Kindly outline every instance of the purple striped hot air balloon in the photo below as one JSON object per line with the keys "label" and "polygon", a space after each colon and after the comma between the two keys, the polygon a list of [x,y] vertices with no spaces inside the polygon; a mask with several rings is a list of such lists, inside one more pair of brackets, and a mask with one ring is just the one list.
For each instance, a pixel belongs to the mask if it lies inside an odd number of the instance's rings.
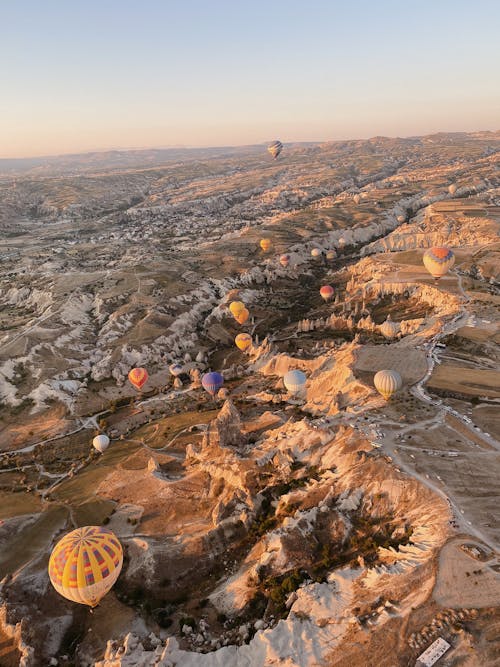
{"label": "purple striped hot air balloon", "polygon": [[217,394],[218,390],[222,387],[224,380],[223,376],[217,372],[210,372],[203,375],[202,380],[202,385],[205,390],[213,397]]}

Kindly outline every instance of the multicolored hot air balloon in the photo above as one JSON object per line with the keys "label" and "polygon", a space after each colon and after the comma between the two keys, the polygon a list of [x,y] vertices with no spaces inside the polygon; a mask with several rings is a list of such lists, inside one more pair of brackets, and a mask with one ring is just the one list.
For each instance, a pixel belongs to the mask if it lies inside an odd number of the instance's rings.
{"label": "multicolored hot air balloon", "polygon": [[224,382],[224,378],[220,373],[216,372],[210,372],[203,375],[202,380],[202,385],[205,390],[213,397],[214,397],[222,386]]}
{"label": "multicolored hot air balloon", "polygon": [[148,372],[143,368],[139,367],[131,370],[128,375],[128,379],[135,388],[140,391],[148,379]]}
{"label": "multicolored hot air balloon", "polygon": [[95,607],[99,602],[110,590],[119,576],[123,562],[123,551],[119,541],[112,531],[106,528],[97,526],[88,526],[74,530],[66,535],[57,543],[52,552],[49,561],[48,570],[51,583],[59,594],[71,601]]}
{"label": "multicolored hot air balloon", "polygon": [[239,301],[232,301],[229,306],[229,309],[232,315],[236,318],[238,314],[245,310],[245,305],[243,302]]}
{"label": "multicolored hot air balloon", "polygon": [[268,252],[272,245],[272,240],[268,238],[264,238],[260,240],[260,245],[261,249],[265,252]]}
{"label": "multicolored hot air balloon", "polygon": [[456,192],[457,191],[457,187],[456,184],[451,184],[448,188],[449,193],[453,196]]}
{"label": "multicolored hot air balloon", "polygon": [[406,218],[404,215],[401,214],[397,216],[397,222],[401,224],[405,222]]}
{"label": "multicolored hot air balloon", "polygon": [[322,251],[318,248],[313,248],[311,251],[311,256],[315,259],[321,257]]}
{"label": "multicolored hot air balloon", "polygon": [[388,339],[392,339],[397,335],[399,326],[388,316],[386,320],[380,325],[379,329],[383,336]]}
{"label": "multicolored hot air balloon", "polygon": [[288,254],[282,254],[279,259],[280,264],[285,268],[288,267],[290,260],[290,255]]}
{"label": "multicolored hot air balloon", "polygon": [[235,338],[235,343],[238,348],[239,349],[244,352],[252,345],[252,338],[250,334],[246,333],[239,333]]}
{"label": "multicolored hot air balloon", "polygon": [[336,253],[334,249],[327,251],[326,255],[326,259],[330,261],[334,260],[336,258],[337,254]]}
{"label": "multicolored hot air balloon", "polygon": [[428,272],[437,280],[447,273],[453,266],[455,261],[454,253],[449,248],[443,247],[434,247],[429,249],[424,253],[423,260],[424,265]]}
{"label": "multicolored hot air balloon", "polygon": [[275,140],[269,145],[267,149],[274,159],[278,157],[281,152],[283,148],[283,145],[281,141],[277,140]]}
{"label": "multicolored hot air balloon", "polygon": [[402,386],[402,379],[400,374],[394,370],[380,370],[374,376],[374,385],[378,392],[383,396],[385,400],[389,400],[393,394],[395,394]]}
{"label": "multicolored hot air balloon", "polygon": [[169,365],[169,371],[172,376],[177,377],[183,372],[183,366],[180,364],[176,363]]}
{"label": "multicolored hot air balloon", "polygon": [[333,296],[334,292],[333,288],[329,285],[325,285],[320,288],[320,294],[321,296],[326,302],[330,300]]}
{"label": "multicolored hot air balloon", "polygon": [[235,318],[237,322],[241,325],[245,324],[246,322],[249,318],[250,314],[248,310],[249,309],[244,308],[243,310],[239,312],[237,316]]}
{"label": "multicolored hot air balloon", "polygon": [[92,444],[94,448],[102,454],[108,447],[110,443],[109,437],[104,434],[100,434],[93,438]]}
{"label": "multicolored hot air balloon", "polygon": [[299,370],[290,370],[285,374],[283,379],[284,385],[290,394],[296,394],[303,390],[305,386],[306,382],[306,377],[305,373]]}

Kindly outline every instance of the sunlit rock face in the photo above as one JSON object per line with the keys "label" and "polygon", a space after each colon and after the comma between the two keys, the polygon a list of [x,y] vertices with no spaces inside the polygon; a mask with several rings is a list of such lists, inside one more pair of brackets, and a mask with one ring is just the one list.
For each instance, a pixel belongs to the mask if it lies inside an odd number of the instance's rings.
{"label": "sunlit rock face", "polygon": [[[393,659],[412,664],[453,608],[453,626],[472,618],[478,663],[493,664],[482,633],[496,630],[489,614],[467,615],[496,593],[494,575],[480,559],[462,567],[460,539],[486,549],[498,541],[498,526],[491,521],[497,489],[494,408],[488,396],[495,358],[500,136],[496,133],[286,146],[277,163],[262,160],[262,148],[72,156],[66,165],[49,164],[0,181],[0,408],[0,658],[35,667],[53,664],[247,667],[328,665],[341,657],[349,666]],[[83,524],[108,525],[122,543],[126,559],[118,581],[93,614],[62,599],[50,585],[46,565],[51,548],[65,532]],[[454,269],[437,284],[422,266],[423,250],[434,245],[452,246],[457,259]],[[374,390],[374,374],[386,368],[402,375],[401,390],[387,402]],[[210,370],[223,373],[224,385],[214,398],[202,389],[201,377]],[[307,378],[302,392],[291,395],[282,380],[289,370],[301,370]],[[139,393],[127,380],[129,370],[145,366],[150,377]],[[239,325],[228,308],[235,299],[244,302],[250,317]],[[98,432],[111,438],[107,451],[99,455],[90,444]],[[238,333],[250,334],[253,346],[243,353],[234,343]],[[332,285],[335,297],[325,304],[318,291],[322,285]],[[273,249],[263,254],[258,241],[270,237]],[[462,590],[470,596],[470,609],[460,609]],[[382,333],[383,322],[393,322],[390,338]],[[182,368],[175,380],[168,368],[174,363]]]}

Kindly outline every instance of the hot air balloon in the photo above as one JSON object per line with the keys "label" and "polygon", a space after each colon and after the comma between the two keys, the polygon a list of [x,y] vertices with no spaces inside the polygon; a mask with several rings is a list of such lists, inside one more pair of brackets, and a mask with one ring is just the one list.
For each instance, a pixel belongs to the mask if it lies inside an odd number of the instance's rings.
{"label": "hot air balloon", "polygon": [[235,343],[238,348],[242,351],[246,351],[252,344],[252,338],[250,334],[246,333],[239,333],[235,338]]}
{"label": "hot air balloon", "polygon": [[402,214],[397,216],[397,222],[401,224],[405,222],[406,219],[404,215],[403,216]]}
{"label": "hot air balloon", "polygon": [[374,385],[378,392],[383,396],[385,400],[389,400],[393,394],[394,394],[402,387],[402,379],[400,374],[394,370],[381,370],[376,373],[374,377]]}
{"label": "hot air balloon", "polygon": [[331,299],[334,293],[334,292],[333,288],[329,285],[325,285],[320,288],[320,294],[323,299],[327,302]]}
{"label": "hot air balloon", "polygon": [[284,254],[280,256],[279,261],[281,265],[285,268],[288,267],[290,260],[290,255],[286,254]]}
{"label": "hot air balloon", "polygon": [[128,378],[131,383],[137,390],[141,390],[143,386],[148,380],[148,375],[147,371],[143,368],[135,368],[130,371],[128,375]]}
{"label": "hot air balloon", "polygon": [[453,196],[456,192],[457,191],[457,187],[456,184],[451,184],[448,188],[449,193]]}
{"label": "hot air balloon", "polygon": [[272,245],[272,243],[271,239],[267,238],[264,238],[260,240],[260,245],[261,249],[265,252],[269,251]]}
{"label": "hot air balloon", "polygon": [[447,273],[452,267],[454,265],[455,259],[454,253],[448,248],[444,247],[433,247],[426,251],[423,256],[423,263],[428,272],[437,280]]}
{"label": "hot air balloon", "polygon": [[169,366],[169,371],[172,376],[177,377],[183,372],[183,366],[177,363],[175,363]]}
{"label": "hot air balloon", "polygon": [[290,370],[285,374],[283,379],[284,385],[290,394],[296,394],[300,392],[305,387],[306,381],[306,377],[305,373],[299,370]]}
{"label": "hot air balloon", "polygon": [[110,443],[109,437],[104,434],[100,434],[93,438],[92,443],[95,449],[101,453],[103,453],[108,447]]}
{"label": "hot air balloon", "polygon": [[282,151],[283,145],[280,140],[275,140],[269,145],[267,149],[274,159],[276,159]]}
{"label": "hot air balloon", "polygon": [[59,594],[71,601],[95,607],[99,602],[110,590],[119,576],[123,561],[123,551],[119,541],[112,531],[106,528],[97,526],[87,526],[74,530],[63,537],[55,546],[50,556],[48,570],[51,583]]}
{"label": "hot air balloon", "polygon": [[389,339],[393,338],[397,335],[398,331],[398,325],[390,319],[390,315],[380,326],[379,329],[383,336]]}
{"label": "hot air balloon", "polygon": [[224,381],[223,377],[220,373],[216,372],[210,372],[203,375],[202,380],[202,385],[205,390],[214,398],[218,391],[222,386]]}
{"label": "hot air balloon", "polygon": [[239,301],[234,301],[230,303],[229,308],[230,311],[235,318],[239,315],[238,314],[245,310],[245,305],[243,302]]}
{"label": "hot air balloon", "polygon": [[335,250],[328,250],[326,254],[326,259],[330,261],[334,260],[336,257],[337,256]]}
{"label": "hot air balloon", "polygon": [[318,248],[313,248],[311,251],[311,256],[315,259],[321,257],[322,251]]}
{"label": "hot air balloon", "polygon": [[355,194],[353,198],[354,202],[358,205],[359,204],[361,200],[361,196],[359,194]]}
{"label": "hot air balloon", "polygon": [[248,319],[250,314],[248,310],[249,309],[244,308],[235,318],[237,322],[241,325],[245,324],[245,323]]}

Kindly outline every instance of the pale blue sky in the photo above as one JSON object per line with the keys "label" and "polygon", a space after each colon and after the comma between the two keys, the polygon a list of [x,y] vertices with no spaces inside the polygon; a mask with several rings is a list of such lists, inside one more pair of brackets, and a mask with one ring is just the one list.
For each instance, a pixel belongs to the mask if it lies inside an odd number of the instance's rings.
{"label": "pale blue sky", "polygon": [[258,143],[278,137],[283,141],[359,138],[377,135],[403,136],[446,130],[498,129],[500,125],[500,3],[495,0],[212,0],[0,0],[0,157],[27,156],[112,148],[181,145],[220,145]]}

